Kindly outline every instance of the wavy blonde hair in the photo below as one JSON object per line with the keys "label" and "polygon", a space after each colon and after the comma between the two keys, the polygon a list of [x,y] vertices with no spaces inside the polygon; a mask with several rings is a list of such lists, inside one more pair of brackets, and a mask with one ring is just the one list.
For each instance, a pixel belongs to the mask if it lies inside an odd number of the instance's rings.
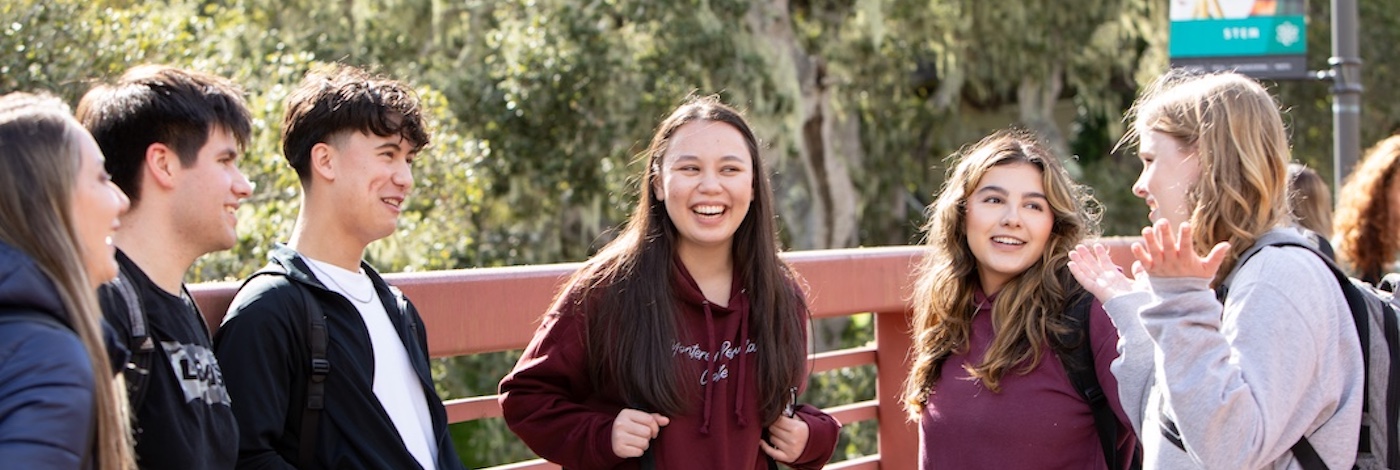
{"label": "wavy blonde hair", "polygon": [[997,334],[981,363],[964,365],[970,376],[981,381],[990,391],[1000,392],[1000,380],[1009,370],[1022,375],[1038,367],[1051,336],[1068,330],[1063,312],[1083,290],[1068,271],[1068,251],[1084,239],[1096,235],[1099,216],[1098,205],[1085,187],[1074,183],[1060,161],[1029,132],[1014,129],[996,132],[965,151],[945,182],[939,196],[928,208],[929,219],[924,227],[927,250],[918,267],[913,299],[913,366],[905,385],[904,404],[912,419],[918,420],[939,380],[942,363],[952,354],[967,351],[975,307],[972,295],[979,283],[976,260],[966,240],[966,202],[983,177],[994,167],[1017,164],[1029,164],[1041,170],[1043,186],[1053,217],[1053,226],[1041,259],[1004,285],[991,312]]}
{"label": "wavy blonde hair", "polygon": [[1400,167],[1400,135],[1395,135],[1380,141],[1367,152],[1367,156],[1348,177],[1346,182],[1338,193],[1338,205],[1334,221],[1334,228],[1339,239],[1337,258],[1353,269],[1358,276],[1371,282],[1377,282],[1387,263],[1395,258],[1396,253],[1400,248],[1400,240],[1395,231],[1400,222],[1391,220],[1391,209],[1387,188],[1400,183],[1395,177]]}
{"label": "wavy blonde hair", "polygon": [[87,133],[68,112],[68,107],[56,98],[17,92],[0,96],[0,240],[28,255],[55,286],[67,315],[65,320],[85,346],[93,379],[92,402],[95,432],[92,448],[97,470],[121,470],[135,468],[130,444],[124,383],[112,373],[103,338],[96,290],[89,281],[76,232],[72,203],[80,164],[79,133]]}
{"label": "wavy blonde hair", "polygon": [[1211,285],[1217,285],[1233,268],[1239,256],[1264,232],[1292,221],[1287,195],[1287,166],[1291,156],[1285,129],[1277,103],[1264,87],[1254,80],[1233,72],[1198,74],[1177,69],[1165,74],[1149,87],[1127,114],[1134,124],[1119,145],[1138,142],[1141,132],[1157,131],[1171,137],[1201,160],[1200,178],[1188,188],[1187,201],[1193,207],[1190,219],[1195,250],[1203,257],[1218,242],[1229,241],[1232,247]]}

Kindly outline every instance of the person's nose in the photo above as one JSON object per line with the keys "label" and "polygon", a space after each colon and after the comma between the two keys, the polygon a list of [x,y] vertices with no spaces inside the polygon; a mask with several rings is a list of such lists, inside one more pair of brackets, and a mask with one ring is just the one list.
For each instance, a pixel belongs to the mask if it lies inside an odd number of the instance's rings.
{"label": "person's nose", "polygon": [[392,180],[395,184],[401,186],[406,190],[408,190],[412,188],[415,183],[411,165],[407,161],[403,161],[397,168]]}
{"label": "person's nose", "polygon": [[698,188],[702,193],[711,194],[720,192],[722,186],[720,183],[720,179],[718,173],[707,171],[701,174]]}
{"label": "person's nose", "polygon": [[117,199],[119,207],[118,214],[119,216],[124,214],[130,209],[130,199],[122,190],[113,183],[109,183]]}
{"label": "person's nose", "polygon": [[1002,217],[1001,224],[1006,227],[1017,228],[1021,226],[1022,221],[1019,207],[1014,207],[1008,206]]}
{"label": "person's nose", "polygon": [[245,199],[251,196],[254,189],[253,185],[241,171],[234,169],[234,177],[233,192],[239,200]]}
{"label": "person's nose", "polygon": [[1140,198],[1146,199],[1148,195],[1147,186],[1148,170],[1144,169],[1142,173],[1140,173],[1139,177],[1134,183],[1132,187],[1132,193],[1136,196]]}

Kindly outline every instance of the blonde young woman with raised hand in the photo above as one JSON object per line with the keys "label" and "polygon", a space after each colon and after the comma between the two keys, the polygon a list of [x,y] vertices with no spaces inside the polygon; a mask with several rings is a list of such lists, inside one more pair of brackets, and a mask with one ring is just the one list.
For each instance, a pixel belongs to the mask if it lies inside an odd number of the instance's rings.
{"label": "blonde young woman with raised hand", "polygon": [[[928,250],[919,268],[913,301],[914,362],[904,395],[905,407],[920,425],[920,469],[1019,468],[1127,468],[1136,442],[1116,398],[1116,386],[1109,370],[1117,335],[1098,301],[1088,306],[1088,341],[1081,335],[1087,328],[1067,313],[1088,296],[1067,271],[1067,252],[1097,229],[1094,205],[1086,189],[1073,182],[1057,158],[1025,132],[1005,131],[993,134],[964,152],[933,205],[925,228]],[[1091,406],[1071,380],[1067,367],[1090,368],[1107,396],[1113,418],[1112,457],[1101,442]],[[1091,347],[1092,364],[1061,364],[1058,353],[1077,347]],[[1075,332],[1078,341],[1060,341]]]}
{"label": "blonde young woman with raised hand", "polygon": [[[1104,303],[1122,337],[1113,371],[1118,378],[1121,402],[1143,441],[1146,468],[1301,469],[1300,460],[1313,453],[1331,469],[1351,468],[1355,459],[1361,415],[1363,372],[1359,340],[1338,282],[1320,256],[1301,246],[1272,246],[1271,239],[1307,244],[1301,232],[1291,227],[1286,184],[1289,148],[1278,104],[1258,82],[1234,73],[1195,75],[1175,70],[1159,79],[1134,105],[1128,141],[1136,142],[1144,168],[1133,189],[1147,204],[1153,224],[1143,230],[1144,241],[1133,245],[1135,284],[1113,266],[1103,246],[1080,246],[1071,254],[1073,274]],[[1304,435],[1311,450],[1298,446]],[[1267,238],[1256,253],[1250,247]]]}

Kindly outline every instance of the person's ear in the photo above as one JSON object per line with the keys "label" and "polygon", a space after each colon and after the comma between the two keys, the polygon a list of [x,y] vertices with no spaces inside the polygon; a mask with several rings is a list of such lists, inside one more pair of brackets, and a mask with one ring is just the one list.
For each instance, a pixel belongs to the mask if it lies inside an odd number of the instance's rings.
{"label": "person's ear", "polygon": [[658,165],[652,165],[650,168],[652,175],[651,181],[652,185],[651,189],[653,194],[658,201],[665,201],[665,194],[663,190],[662,179],[661,173]]}
{"label": "person's ear", "polygon": [[326,180],[333,181],[336,179],[336,162],[334,156],[336,149],[328,143],[321,142],[314,145],[310,152],[310,159],[309,164],[312,174],[317,175]]}
{"label": "person's ear", "polygon": [[148,146],[145,153],[144,167],[143,171],[158,187],[169,190],[175,187],[175,173],[182,168],[177,154],[169,147],[163,143],[157,142]]}

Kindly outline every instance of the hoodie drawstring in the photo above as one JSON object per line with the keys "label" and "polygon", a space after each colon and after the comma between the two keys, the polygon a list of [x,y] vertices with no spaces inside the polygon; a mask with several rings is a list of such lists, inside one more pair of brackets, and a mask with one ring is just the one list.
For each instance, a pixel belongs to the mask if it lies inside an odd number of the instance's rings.
{"label": "hoodie drawstring", "polygon": [[751,343],[749,331],[749,325],[750,309],[745,306],[740,306],[740,343],[738,357],[738,365],[736,369],[737,377],[737,387],[735,393],[735,412],[740,428],[748,425],[747,419],[743,412],[745,401],[744,395],[746,390],[745,385],[745,367],[748,347]]}
{"label": "hoodie drawstring", "polygon": [[706,389],[703,407],[704,418],[700,431],[702,435],[708,435],[711,415],[711,404],[715,387],[714,378],[714,366],[720,353],[715,343],[714,320],[709,301],[705,300],[703,304],[705,314],[707,330],[707,345],[710,351],[706,372],[704,385]]}

